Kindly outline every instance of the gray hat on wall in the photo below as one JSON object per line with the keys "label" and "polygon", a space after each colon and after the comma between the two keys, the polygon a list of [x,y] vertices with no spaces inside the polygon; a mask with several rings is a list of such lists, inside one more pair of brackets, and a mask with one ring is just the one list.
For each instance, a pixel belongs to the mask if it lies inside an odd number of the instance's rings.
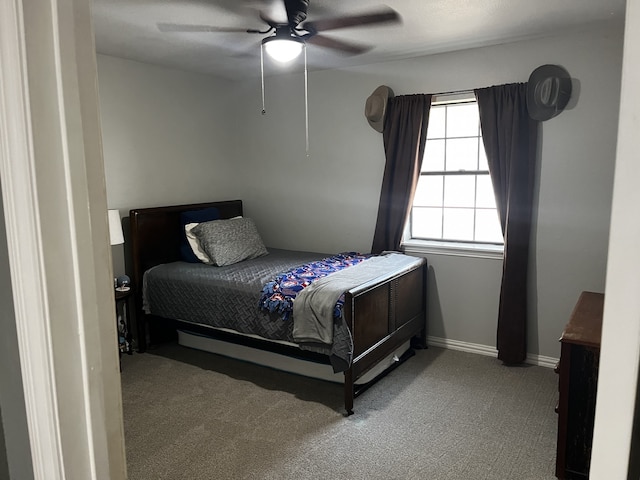
{"label": "gray hat on wall", "polygon": [[534,70],[530,76],[527,89],[527,105],[530,117],[535,120],[544,121],[552,118],[561,113],[568,103],[571,96],[572,86],[571,78],[569,74],[563,67],[556,65],[542,65]]}
{"label": "gray hat on wall", "polygon": [[365,115],[371,127],[377,131],[382,133],[384,126],[384,122],[386,114],[388,100],[393,97],[393,93],[389,87],[383,85],[376,88],[372,94],[367,98],[365,106]]}

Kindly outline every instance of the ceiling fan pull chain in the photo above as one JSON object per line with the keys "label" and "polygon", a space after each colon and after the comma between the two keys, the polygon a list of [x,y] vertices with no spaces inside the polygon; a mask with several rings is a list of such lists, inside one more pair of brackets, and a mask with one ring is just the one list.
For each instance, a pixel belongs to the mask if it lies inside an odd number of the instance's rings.
{"label": "ceiling fan pull chain", "polygon": [[304,64],[305,96],[305,128],[306,150],[306,156],[308,157],[310,156],[309,151],[309,125],[308,116],[309,118],[308,111],[308,89],[307,60],[307,56],[306,45],[307,44],[303,45],[304,55]]}
{"label": "ceiling fan pull chain", "polygon": [[261,85],[262,107],[262,112],[261,110],[262,115],[266,115],[265,104],[265,99],[264,78],[264,65],[263,52],[264,46],[262,43],[260,48],[261,72]]}

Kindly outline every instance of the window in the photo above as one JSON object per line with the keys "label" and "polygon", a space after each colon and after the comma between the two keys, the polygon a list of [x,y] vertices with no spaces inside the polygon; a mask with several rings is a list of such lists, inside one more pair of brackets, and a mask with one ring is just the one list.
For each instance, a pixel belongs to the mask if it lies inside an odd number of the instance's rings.
{"label": "window", "polygon": [[482,139],[477,102],[474,98],[450,101],[445,102],[434,102],[431,108],[424,156],[420,175],[407,228],[406,240],[440,242],[452,245],[480,247],[484,245],[489,248],[504,244],[493,189]]}

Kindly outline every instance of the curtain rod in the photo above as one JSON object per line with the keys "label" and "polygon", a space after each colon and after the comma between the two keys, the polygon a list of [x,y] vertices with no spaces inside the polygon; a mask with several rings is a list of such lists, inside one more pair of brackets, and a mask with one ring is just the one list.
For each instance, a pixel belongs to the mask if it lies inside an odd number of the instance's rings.
{"label": "curtain rod", "polygon": [[430,94],[435,97],[444,96],[454,95],[465,94],[474,94],[474,89],[468,89],[464,90],[461,90],[451,91],[436,93]]}

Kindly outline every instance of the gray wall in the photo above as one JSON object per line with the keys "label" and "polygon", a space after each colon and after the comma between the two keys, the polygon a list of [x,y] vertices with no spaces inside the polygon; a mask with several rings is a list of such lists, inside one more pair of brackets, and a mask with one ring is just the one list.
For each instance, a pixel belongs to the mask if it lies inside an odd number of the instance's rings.
{"label": "gray wall", "polygon": [[[372,237],[384,160],[381,135],[370,128],[362,115],[366,98],[379,84],[387,84],[398,94],[439,92],[526,81],[533,68],[545,63],[563,64],[575,80],[576,92],[570,109],[543,124],[536,212],[534,220],[531,302],[528,352],[545,356],[559,357],[558,338],[581,290],[604,290],[605,269],[616,139],[622,45],[622,28],[612,26],[540,39],[336,71],[313,72],[309,78],[311,153],[305,158],[304,146],[302,76],[267,78],[269,114],[265,118],[255,114],[242,117],[255,139],[240,155],[246,172],[240,189],[269,244],[290,247],[303,246],[323,251],[347,248],[369,249]],[[493,346],[502,261],[430,255],[431,266],[429,335],[448,339]],[[255,82],[246,86],[245,97],[258,87]],[[252,102],[247,102],[244,112],[256,111]]]}
{"label": "gray wall", "polygon": [[[365,99],[380,84],[389,85],[397,94],[430,93],[525,81],[534,68],[545,63],[563,64],[575,79],[576,93],[568,110],[542,125],[542,143],[533,237],[531,303],[528,350],[533,355],[559,357],[558,337],[581,290],[603,291],[616,138],[623,28],[612,26],[527,41],[342,70],[310,72],[309,79],[310,153],[305,152],[303,76],[298,72],[266,78],[267,115],[261,115],[259,78],[231,85],[218,80],[104,57],[98,58],[108,189],[110,209],[226,198],[243,198],[246,215],[253,217],[269,246],[332,252],[350,249],[368,251],[371,245],[384,162],[382,136],[369,127],[363,115]],[[494,347],[502,260],[430,255],[429,336]],[[177,111],[194,121],[192,130],[168,128]],[[218,102],[219,110],[214,112],[201,106]],[[191,103],[175,99],[187,96]],[[141,92],[151,88],[153,96]]]}
{"label": "gray wall", "polygon": [[[203,75],[162,68],[98,54],[99,89],[108,208],[120,210],[121,216],[125,217],[131,208],[227,199],[237,196],[235,187],[238,173],[234,167],[236,151],[235,132],[231,129],[227,116],[233,109],[227,92],[233,87],[230,82]],[[122,246],[114,246],[113,251],[115,276],[125,273]]]}
{"label": "gray wall", "polygon": [[11,283],[9,268],[9,260],[3,209],[2,196],[0,196],[0,330],[2,334],[0,338],[0,380],[0,420],[2,424],[0,429],[4,442],[0,440],[0,478],[4,480],[7,473],[11,479],[22,480],[28,480],[33,478],[33,473],[21,374]]}

